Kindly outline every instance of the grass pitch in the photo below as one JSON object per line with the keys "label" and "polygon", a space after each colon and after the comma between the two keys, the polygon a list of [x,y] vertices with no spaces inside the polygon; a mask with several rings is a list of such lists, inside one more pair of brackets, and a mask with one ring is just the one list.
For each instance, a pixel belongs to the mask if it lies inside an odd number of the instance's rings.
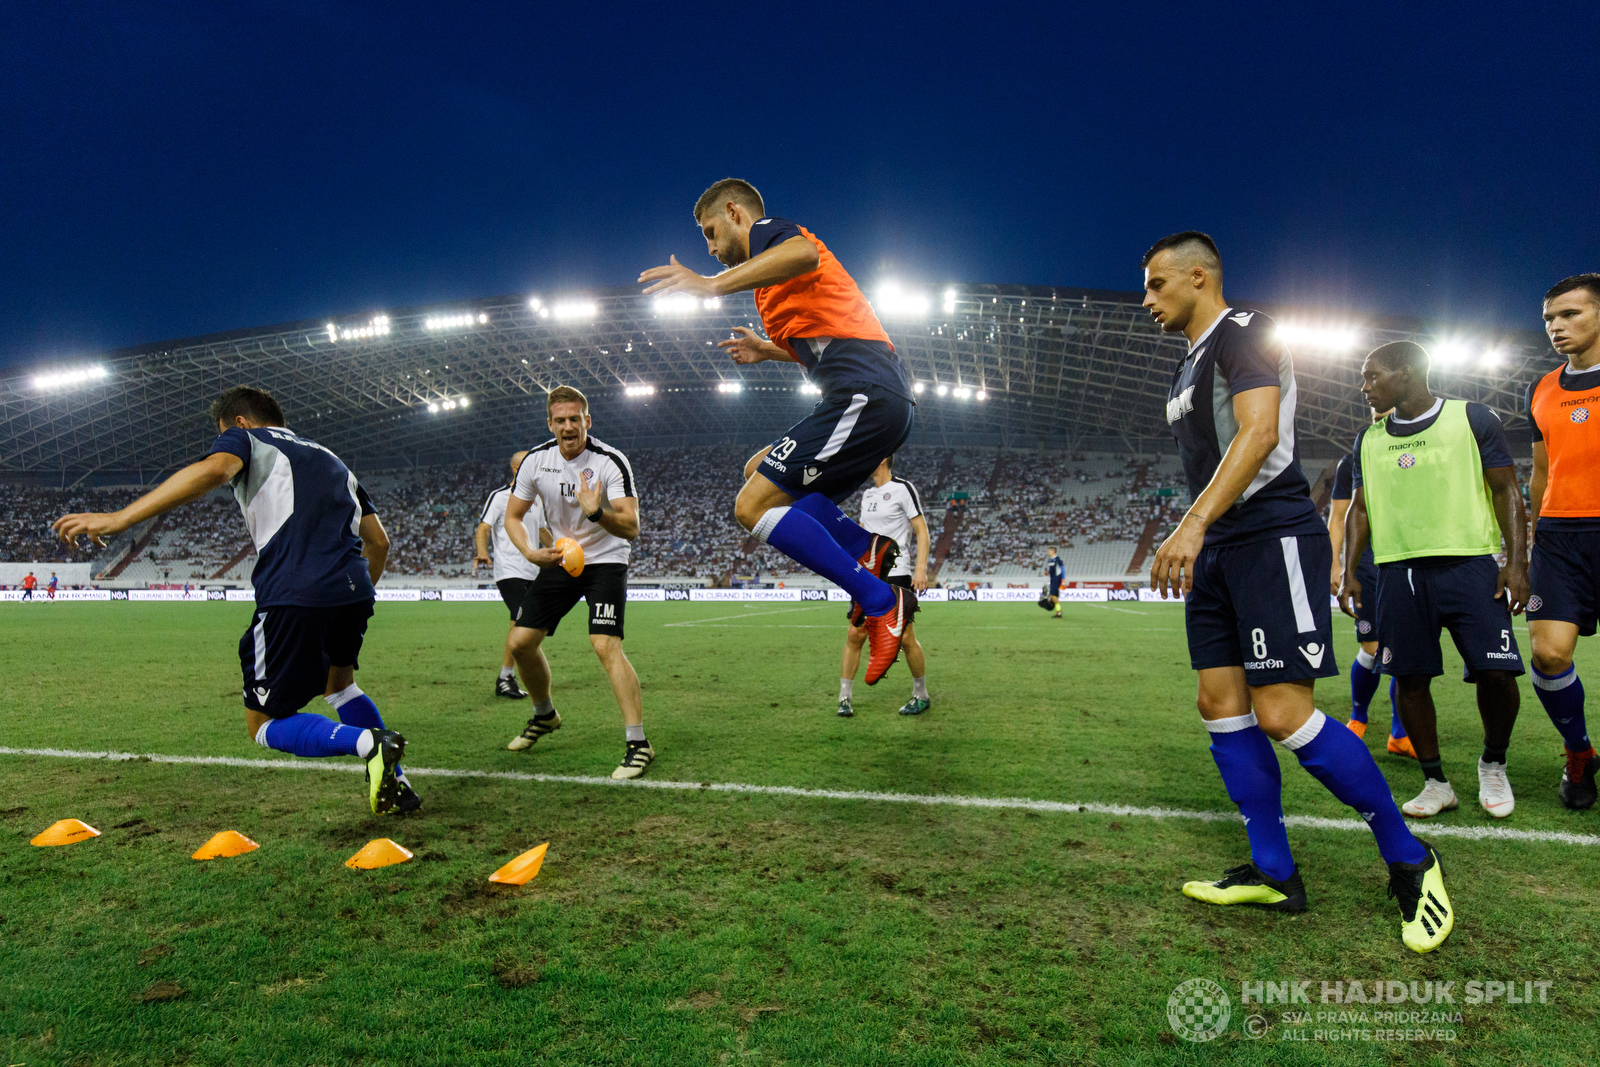
{"label": "grass pitch", "polygon": [[[1313,907],[1301,917],[1205,908],[1176,892],[1185,878],[1216,875],[1248,855],[1238,823],[500,779],[415,776],[426,806],[416,819],[374,819],[364,809],[359,777],[307,760],[296,770],[6,756],[0,756],[0,1041],[6,1064],[385,1064],[1584,1063],[1597,1059],[1596,846],[1438,837],[1459,922],[1446,946],[1426,958],[1405,951],[1378,857],[1365,831],[1290,828]],[[855,720],[833,715],[843,611],[839,605],[631,604],[626,645],[643,681],[656,780],[1050,800],[1230,812],[1197,722],[1178,609],[1160,605],[1069,606],[1062,621],[1024,605],[930,605],[919,620],[935,707],[920,719],[893,714],[910,692],[903,664],[872,690],[858,684]],[[245,605],[116,604],[0,608],[0,746],[274,759],[243,732],[236,651]],[[502,748],[529,712],[490,695],[505,622],[498,605],[379,605],[358,679],[409,744],[410,767],[603,777],[622,755],[620,720],[575,614],[547,645],[565,726],[524,754]],[[1555,799],[1560,742],[1528,688],[1510,755],[1516,829],[1600,834],[1600,813],[1567,813]],[[1479,729],[1469,690],[1448,676],[1436,684],[1446,765],[1464,804],[1439,826],[1489,826],[1473,802]],[[1229,1026],[1205,1045],[1179,1039],[1166,1019],[1169,994],[1189,978],[1215,980],[1232,998]],[[1456,1005],[1322,1005],[1321,982],[1455,981]],[[1286,811],[1337,819],[1351,817],[1283,753]],[[1545,1004],[1465,1004],[1470,981],[1549,981]],[[415,862],[368,873],[345,869],[343,859],[379,835],[415,850]],[[1240,1005],[1241,982],[1310,980],[1311,1005]],[[544,872],[521,889],[484,881],[507,857],[549,839]],[[197,864],[188,855],[215,831],[232,828],[263,844],[245,857]],[[29,847],[33,833],[72,815],[104,831],[95,840],[54,850]],[[1382,750],[1384,708],[1368,736],[1400,800],[1419,789],[1419,771]],[[1348,691],[1340,679],[1319,686],[1318,706],[1343,719]],[[1382,1017],[1397,1011],[1444,1012],[1446,1022]],[[1594,642],[1582,643],[1579,669],[1595,674]],[[1266,1028],[1255,1040],[1240,1025],[1252,1013]]]}

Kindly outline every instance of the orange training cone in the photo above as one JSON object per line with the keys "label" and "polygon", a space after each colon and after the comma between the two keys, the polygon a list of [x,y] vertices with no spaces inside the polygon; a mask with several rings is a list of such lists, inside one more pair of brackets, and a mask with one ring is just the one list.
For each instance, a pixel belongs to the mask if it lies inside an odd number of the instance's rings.
{"label": "orange training cone", "polygon": [[357,869],[373,869],[409,861],[414,854],[386,837],[371,841],[358,852],[346,861],[346,866]]}
{"label": "orange training cone", "polygon": [[575,539],[568,537],[556,538],[552,544],[553,548],[560,549],[563,553],[561,565],[571,576],[576,577],[582,574],[585,564],[585,555],[581,546]]}
{"label": "orange training cone", "polygon": [[100,835],[100,831],[75,818],[58,821],[30,841],[32,845],[41,847],[65,845],[85,840]]}
{"label": "orange training cone", "polygon": [[539,872],[549,844],[546,842],[514,858],[491,875],[488,881],[510,885],[522,885],[533,879]]}
{"label": "orange training cone", "polygon": [[205,860],[238,856],[259,848],[258,843],[235,831],[227,830],[216,834],[191,856],[196,860]]}

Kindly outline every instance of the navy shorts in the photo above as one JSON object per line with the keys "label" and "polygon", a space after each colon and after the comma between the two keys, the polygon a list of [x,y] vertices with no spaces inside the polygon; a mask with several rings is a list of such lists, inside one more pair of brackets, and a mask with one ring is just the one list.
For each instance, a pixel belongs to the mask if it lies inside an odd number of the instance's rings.
{"label": "navy shorts", "polygon": [[289,606],[258,607],[239,644],[245,707],[276,719],[291,716],[325,693],[330,667],[358,667],[358,657],[374,601],[370,599],[351,604],[324,608]]}
{"label": "navy shorts", "polygon": [[1527,608],[1528,621],[1563,621],[1577,624],[1581,635],[1590,636],[1596,633],[1597,603],[1600,599],[1600,531],[1538,530],[1535,535],[1530,568],[1530,596]]}
{"label": "navy shorts", "polygon": [[496,581],[496,586],[509,612],[511,620],[515,623],[518,612],[526,598],[533,580],[513,577]]}
{"label": "navy shorts", "polygon": [[1331,618],[1327,579],[1332,563],[1331,543],[1325,533],[1276,538],[1234,546],[1203,548],[1196,561],[1192,590],[1185,601],[1185,621],[1192,668],[1199,670],[1222,667],[1244,667],[1247,685],[1254,687],[1333,676],[1339,673],[1331,645]]}
{"label": "navy shorts", "polygon": [[1380,568],[1377,608],[1382,645],[1380,671],[1393,676],[1438,676],[1443,674],[1440,628],[1448,629],[1466,666],[1464,681],[1473,681],[1475,670],[1495,670],[1523,674],[1524,670],[1505,599],[1494,599],[1499,567],[1492,556],[1466,557],[1461,562],[1434,566],[1408,566],[1404,561],[1385,564]]}
{"label": "navy shorts", "polygon": [[839,505],[868,479],[879,464],[903,445],[910,433],[914,404],[909,400],[877,385],[846,385],[826,394],[813,411],[775,442],[756,470],[796,499],[819,491]]}
{"label": "navy shorts", "polygon": [[1370,642],[1378,640],[1377,633],[1377,606],[1379,574],[1376,564],[1368,561],[1358,563],[1356,577],[1362,588],[1361,606],[1357,610],[1355,620],[1355,630],[1359,642]]}
{"label": "navy shorts", "polygon": [[1059,597],[1062,582],[1059,580],[1051,580],[1049,583],[1049,591],[1048,595],[1051,597]]}
{"label": "navy shorts", "polygon": [[539,576],[529,584],[525,599],[512,620],[515,626],[541,630],[548,636],[554,634],[560,621],[583,598],[588,603],[590,635],[604,634],[623,639],[627,584],[627,563],[607,563],[587,565],[578,577],[573,577],[559,566],[541,569]]}

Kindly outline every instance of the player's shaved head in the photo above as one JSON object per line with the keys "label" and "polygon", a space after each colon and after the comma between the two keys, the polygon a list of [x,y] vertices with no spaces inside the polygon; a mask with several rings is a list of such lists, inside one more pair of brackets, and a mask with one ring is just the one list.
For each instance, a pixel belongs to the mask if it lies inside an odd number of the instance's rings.
{"label": "player's shaved head", "polygon": [[523,461],[530,452],[527,450],[519,450],[510,457],[509,463],[511,471],[515,474]]}
{"label": "player's shaved head", "polygon": [[1431,366],[1431,358],[1424,347],[1412,341],[1397,341],[1384,344],[1372,350],[1367,357],[1386,370],[1398,370],[1407,369],[1413,371],[1416,376],[1426,379]]}
{"label": "player's shaved head", "polygon": [[764,200],[756,188],[748,182],[738,178],[725,178],[715,183],[702,193],[695,205],[694,217],[697,224],[703,221],[707,212],[718,208],[730,201],[739,205],[757,219],[765,216]]}
{"label": "player's shaved head", "polygon": [[265,390],[240,384],[227,390],[210,406],[208,413],[212,422],[232,425],[241,416],[263,426],[284,426],[286,422],[281,408],[277,401]]}
{"label": "player's shaved head", "polygon": [[1185,271],[1198,265],[1213,276],[1220,286],[1222,275],[1222,267],[1219,250],[1211,236],[1199,231],[1184,231],[1163,238],[1155,243],[1144,255],[1140,266],[1147,268],[1160,252],[1171,251],[1174,265]]}

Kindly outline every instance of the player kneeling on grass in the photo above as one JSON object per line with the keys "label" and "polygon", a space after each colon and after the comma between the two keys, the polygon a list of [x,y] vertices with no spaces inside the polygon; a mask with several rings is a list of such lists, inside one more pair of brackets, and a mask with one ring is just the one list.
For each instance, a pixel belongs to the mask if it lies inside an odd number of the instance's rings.
{"label": "player kneeling on grass", "polygon": [[1282,810],[1280,768],[1273,740],[1292,752],[1303,768],[1366,821],[1388,866],[1390,894],[1400,901],[1402,943],[1416,952],[1432,951],[1449,936],[1454,920],[1436,850],[1413,836],[1364,742],[1341,725],[1331,725],[1313,703],[1314,679],[1337,674],[1325,577],[1332,570],[1331,546],[1297,459],[1295,416],[1296,385],[1291,357],[1266,315],[1229,308],[1222,297],[1220,256],[1211,237],[1192,231],[1165,237],[1145,253],[1145,305],[1165,333],[1184,333],[1190,348],[1170,388],[1165,417],[1177,440],[1193,504],[1152,560],[1151,586],[1165,596],[1180,590],[1185,594],[1185,624],[1192,665],[1198,674],[1198,707],[1222,781],[1244,819],[1252,858],[1213,881],[1191,881],[1181,888],[1186,896],[1215,905],[1245,904],[1292,912],[1308,906],[1302,876],[1291,854]]}
{"label": "player kneeling on grass", "polygon": [[[588,435],[592,422],[586,397],[574,387],[559,386],[547,395],[547,420],[554,437],[531,450],[518,468],[504,515],[504,528],[517,550],[540,569],[515,617],[509,644],[534,705],[534,716],[507,748],[522,751],[562,725],[551,698],[551,671],[541,645],[581,598],[588,603],[590,643],[604,667],[625,723],[626,747],[622,762],[611,774],[617,780],[641,776],[656,756],[643,731],[641,684],[622,647],[631,541],[639,536],[638,496],[629,462],[621,452]],[[542,548],[530,537],[524,520],[537,502],[555,544]]]}
{"label": "player kneeling on grass", "polygon": [[[306,757],[354,755],[366,762],[369,805],[375,814],[413,811],[422,803],[398,767],[406,742],[400,734],[386,729],[375,704],[354,683],[354,672],[390,543],[366,494],[347,467],[330,450],[289,430],[278,402],[263,390],[240,385],[225,391],[209,410],[219,434],[206,455],[117,513],[62,515],[52,526],[65,542],[84,535],[97,542],[231,484],[258,554],[251,580],[256,593],[252,622],[239,643],[248,734],[262,746]],[[341,723],[299,710],[320,694],[338,715]]]}
{"label": "player kneeling on grass", "polygon": [[[1401,807],[1408,816],[1426,818],[1458,806],[1456,796],[1442,769],[1430,680],[1443,673],[1439,630],[1448,628],[1466,665],[1465,681],[1474,682],[1485,744],[1478,766],[1480,806],[1497,819],[1511,815],[1515,799],[1507,776],[1506,753],[1521,701],[1517,677],[1524,673],[1511,619],[1527,601],[1526,522],[1512,455],[1498,416],[1485,405],[1435,398],[1428,387],[1429,354],[1414,342],[1400,341],[1374,348],[1362,366],[1362,391],[1374,410],[1394,410],[1357,436],[1352,469],[1353,499],[1346,519],[1345,564],[1339,602],[1354,617],[1365,601],[1375,598],[1381,669],[1398,680],[1398,707],[1425,777],[1422,793]],[[1375,588],[1363,587],[1357,563],[1370,540],[1379,571]],[[1504,536],[1506,566],[1495,563]]]}

